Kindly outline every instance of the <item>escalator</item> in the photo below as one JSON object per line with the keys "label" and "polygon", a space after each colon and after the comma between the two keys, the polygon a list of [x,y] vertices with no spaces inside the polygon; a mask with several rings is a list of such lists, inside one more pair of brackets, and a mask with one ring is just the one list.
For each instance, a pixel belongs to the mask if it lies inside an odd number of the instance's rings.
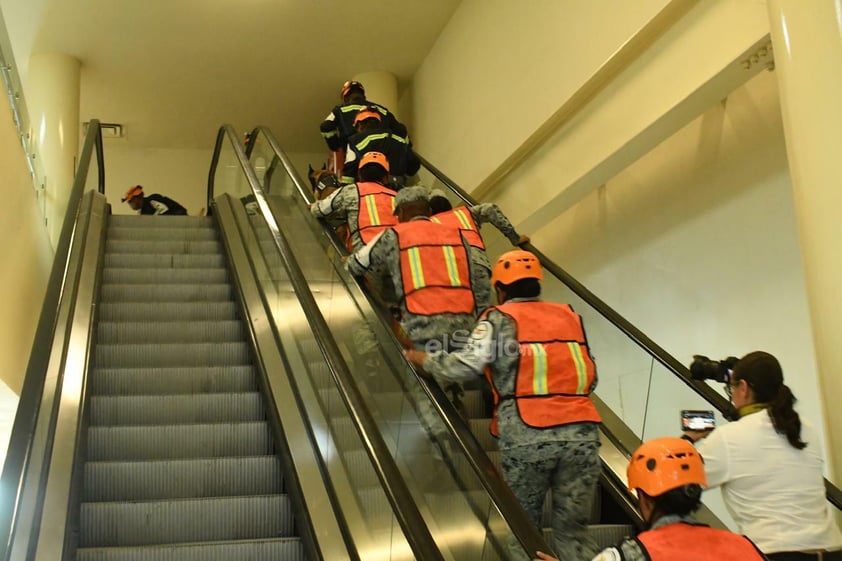
{"label": "escalator", "polygon": [[[521,513],[507,511],[505,492],[496,488],[499,476],[494,466],[498,462],[492,439],[488,438],[488,409],[477,395],[467,396],[469,418],[465,424],[435,384],[430,386],[410,372],[388,327],[388,319],[378,313],[365,292],[343,269],[343,243],[310,216],[306,207],[313,197],[269,130],[259,127],[250,134],[249,158],[264,189],[267,205],[289,236],[294,255],[299,258],[320,308],[330,324],[332,333],[350,361],[359,365],[354,374],[367,391],[372,409],[385,419],[384,428],[389,426],[395,399],[414,385],[421,385],[435,404],[452,438],[441,444],[448,453],[447,469],[454,474],[457,487],[469,493],[487,493],[493,498],[494,508],[511,524]],[[715,409],[720,422],[733,416],[732,406],[720,391],[691,377],[687,368],[609,307],[536,248],[528,246],[541,260],[546,272],[542,296],[549,300],[570,303],[584,318],[590,345],[600,372],[600,386],[593,398],[603,418],[601,455],[603,470],[592,519],[592,532],[601,544],[613,543],[642,524],[635,507],[636,501],[625,487],[625,468],[629,455],[644,439],[677,433],[677,409]],[[423,158],[422,184],[445,189],[455,206],[476,202]],[[709,493],[697,518],[718,528],[729,525],[729,517],[716,493]],[[421,482],[434,468],[420,459],[430,450],[428,438],[413,451],[395,452],[409,456],[407,473]],[[358,347],[360,331],[371,330],[380,347],[376,370],[392,374],[371,376],[371,361]],[[492,256],[507,250],[508,242],[496,231],[482,230]],[[826,481],[827,499],[836,510],[842,508],[842,495],[836,487]],[[617,380],[626,377],[635,380],[634,392],[622,392]],[[439,526],[453,524],[446,510]],[[492,515],[478,525],[494,528]],[[544,528],[549,525],[549,504],[545,508]],[[453,517],[466,521],[470,516],[464,512]],[[476,513],[483,511],[481,506],[473,505],[469,510]],[[437,542],[447,539],[434,533]]]}
{"label": "escalator", "polygon": [[[111,217],[104,196],[103,158],[99,122],[91,121],[74,184],[3,474],[0,559],[9,560],[196,560],[200,559],[355,560],[362,558],[359,550],[376,531],[344,498],[350,491],[344,472],[326,465],[330,458],[318,455],[318,439],[289,373],[296,363],[296,352],[283,353],[274,329],[267,329],[265,299],[259,294],[240,239],[222,198],[213,217]],[[442,559],[418,517],[392,505],[413,502],[401,485],[379,485],[369,495],[391,495],[378,522],[389,529],[391,542],[417,558]],[[242,178],[246,164],[239,141],[229,128],[225,141],[240,152]],[[330,372],[332,365],[313,359],[314,369]],[[370,451],[373,435],[361,447]],[[380,472],[390,474],[388,458]]]}

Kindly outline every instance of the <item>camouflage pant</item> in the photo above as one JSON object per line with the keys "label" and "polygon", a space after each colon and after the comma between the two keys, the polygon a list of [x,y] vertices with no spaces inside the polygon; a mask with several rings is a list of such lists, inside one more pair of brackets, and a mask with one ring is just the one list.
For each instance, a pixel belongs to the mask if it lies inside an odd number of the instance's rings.
{"label": "camouflage pant", "polygon": [[[543,527],[542,515],[544,500],[549,489],[551,493],[552,507],[552,522],[555,554],[560,559],[567,561],[590,561],[600,550],[587,532],[587,524],[591,514],[600,467],[599,441],[560,441],[540,443],[501,450],[501,465],[503,476],[529,516],[539,528]],[[523,551],[518,545],[517,550]]]}
{"label": "camouflage pant", "polygon": [[482,312],[486,308],[492,305],[492,298],[490,282],[490,273],[488,269],[482,266],[474,266],[472,272],[473,276],[471,280],[474,293],[476,300],[477,308],[478,312]]}

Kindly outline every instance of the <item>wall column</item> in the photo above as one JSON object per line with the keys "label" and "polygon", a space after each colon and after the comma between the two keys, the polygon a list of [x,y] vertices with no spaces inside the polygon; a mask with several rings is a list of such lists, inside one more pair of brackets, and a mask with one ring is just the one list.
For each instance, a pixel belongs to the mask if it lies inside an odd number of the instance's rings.
{"label": "wall column", "polygon": [[42,169],[46,177],[46,212],[48,233],[53,247],[57,244],[74,176],[79,146],[80,129],[79,114],[80,84],[80,61],[70,56],[58,53],[36,54],[30,58],[28,72],[27,102],[37,157],[41,160]]}
{"label": "wall column", "polygon": [[385,71],[372,71],[357,74],[352,79],[361,83],[365,89],[366,93],[366,98],[385,107],[399,119],[398,110],[398,97],[397,78],[392,74]]}
{"label": "wall column", "polygon": [[837,341],[842,332],[842,251],[839,246],[842,229],[839,214],[842,207],[842,125],[842,37],[842,4],[837,0],[769,0],[768,5],[783,119],[800,246],[802,253],[821,392],[824,402],[830,478],[838,485],[842,482],[842,409],[830,405],[835,396],[842,395],[842,345]]}

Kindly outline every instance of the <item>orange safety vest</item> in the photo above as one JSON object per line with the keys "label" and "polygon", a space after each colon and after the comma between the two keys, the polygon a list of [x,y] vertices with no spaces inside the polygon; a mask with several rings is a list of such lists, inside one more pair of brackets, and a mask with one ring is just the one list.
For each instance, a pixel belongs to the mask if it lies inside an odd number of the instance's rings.
{"label": "orange safety vest", "polygon": [[[581,318],[569,305],[537,301],[505,303],[488,309],[483,316],[494,308],[514,320],[519,357],[515,382],[515,395],[499,396],[490,368],[485,371],[494,393],[495,405],[504,399],[515,399],[520,420],[532,428],[550,428],[578,422],[601,422],[601,418],[589,397],[597,382],[596,369],[589,352]],[[495,415],[491,425],[491,434],[498,436],[495,406]],[[498,354],[506,349],[497,349]]]}
{"label": "orange safety vest", "polygon": [[359,204],[357,231],[365,244],[369,243],[378,233],[397,224],[397,218],[394,214],[394,199],[396,194],[394,190],[375,182],[359,182],[357,185]]}
{"label": "orange safety vest", "polygon": [[450,210],[439,213],[431,217],[431,220],[435,222],[460,229],[467,242],[473,247],[485,250],[485,245],[480,233],[479,228],[469,209],[465,206],[461,206]]}
{"label": "orange safety vest", "polygon": [[406,309],[410,313],[418,315],[435,315],[444,313],[473,314],[475,309],[475,299],[471,288],[470,261],[459,230],[426,220],[413,220],[393,226],[398,240],[401,276]]}
{"label": "orange safety vest", "polygon": [[666,525],[654,530],[644,531],[636,537],[648,554],[651,561],[664,561],[676,559],[691,559],[695,561],[761,561],[765,559],[754,544],[747,537],[727,531],[700,525],[680,522]]}

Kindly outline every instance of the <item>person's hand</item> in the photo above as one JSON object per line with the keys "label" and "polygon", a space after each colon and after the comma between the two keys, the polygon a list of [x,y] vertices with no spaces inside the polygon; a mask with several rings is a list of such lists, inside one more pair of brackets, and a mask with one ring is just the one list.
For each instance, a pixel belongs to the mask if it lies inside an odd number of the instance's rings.
{"label": "person's hand", "polygon": [[521,234],[518,241],[517,245],[520,246],[530,242],[530,240],[529,236],[522,234]]}
{"label": "person's hand", "polygon": [[694,443],[695,443],[702,439],[706,437],[711,433],[713,429],[709,430],[702,430],[704,431],[691,430],[683,431],[683,437],[685,436],[689,439]]}
{"label": "person's hand", "polygon": [[537,557],[532,561],[559,561],[558,559],[546,553],[539,551],[537,551],[536,553]]}
{"label": "person's hand", "polygon": [[403,353],[407,360],[414,365],[421,367],[427,355],[427,353],[413,349],[405,349]]}

